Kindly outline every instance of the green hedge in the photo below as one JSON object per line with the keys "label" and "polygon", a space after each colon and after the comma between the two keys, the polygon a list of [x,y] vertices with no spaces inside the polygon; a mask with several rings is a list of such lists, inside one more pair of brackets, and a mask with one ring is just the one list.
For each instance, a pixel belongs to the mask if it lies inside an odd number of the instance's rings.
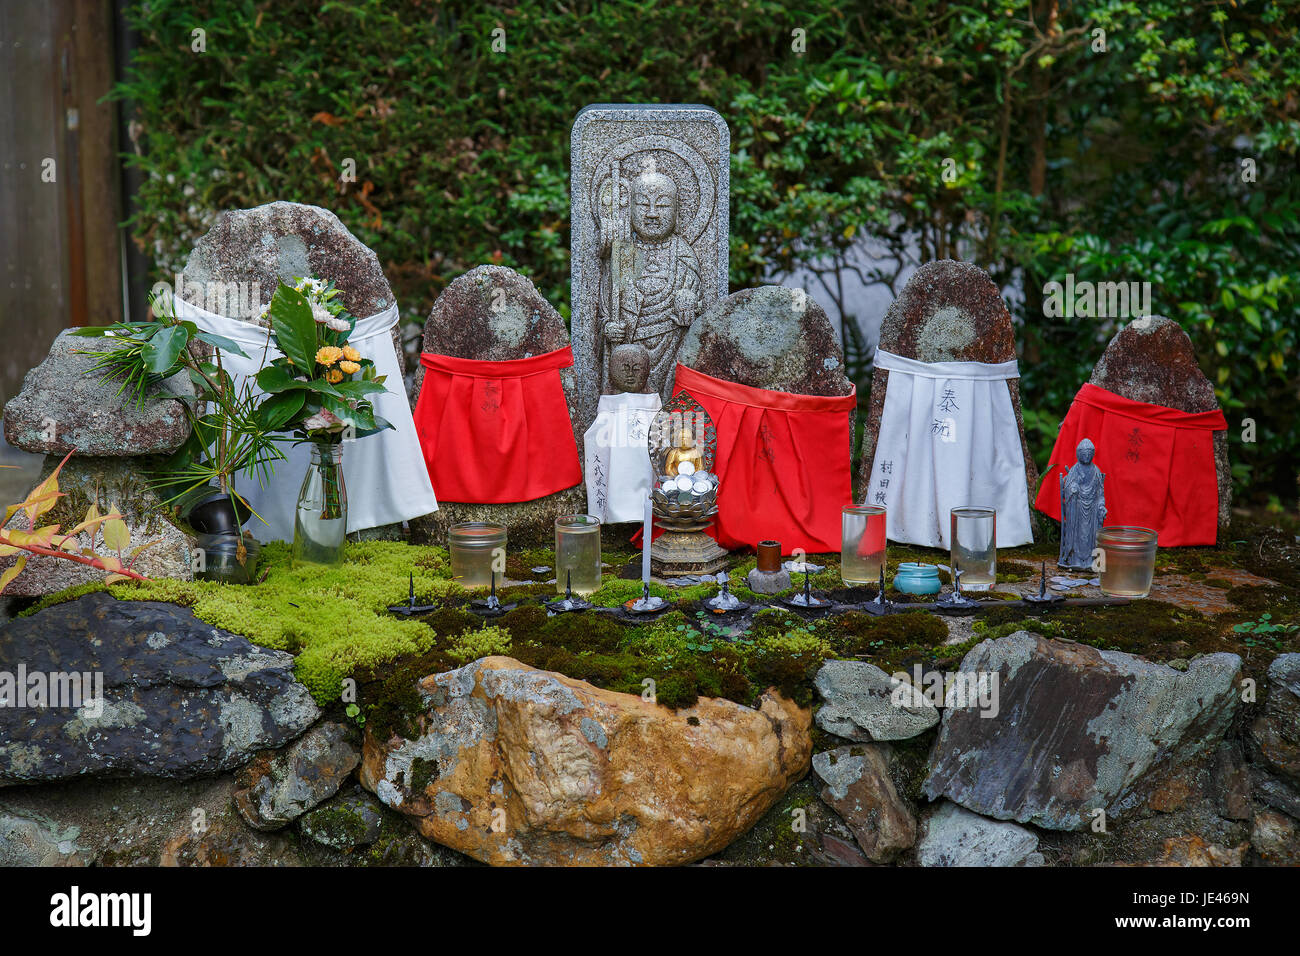
{"label": "green hedge", "polygon": [[[1152,282],[1154,310],[1184,323],[1229,415],[1238,492],[1257,500],[1294,497],[1300,433],[1296,305],[1300,236],[1296,149],[1300,134],[1300,49],[1296,8],[1244,0],[1050,3],[840,2],[537,2],[150,0],[129,13],[141,41],[118,95],[130,101],[139,132],[135,162],[147,175],[133,229],[163,276],[178,266],[214,211],[286,198],[331,207],[379,256],[408,315],[422,315],[445,283],[477,263],[498,262],[523,270],[568,314],[568,134],[574,114],[591,101],[703,102],[721,111],[732,127],[732,285],[740,288],[800,268],[820,274],[810,291],[830,307],[841,303],[838,281],[854,269],[889,283],[852,250],[863,232],[899,252],[920,243],[922,255],[970,258],[1028,294],[1017,310],[1032,444],[1044,459],[1070,397],[1115,328],[1114,321],[1043,319],[1037,292],[1049,278]],[[1258,443],[1241,445],[1239,422],[1257,421]],[[866,356],[852,338],[848,357],[859,376]],[[356,160],[357,183],[339,181],[345,159]],[[1241,160],[1256,162],[1257,181],[1242,182]],[[1106,30],[1106,52],[1094,50],[1096,29]],[[492,50],[497,29],[504,30],[505,52]]]}

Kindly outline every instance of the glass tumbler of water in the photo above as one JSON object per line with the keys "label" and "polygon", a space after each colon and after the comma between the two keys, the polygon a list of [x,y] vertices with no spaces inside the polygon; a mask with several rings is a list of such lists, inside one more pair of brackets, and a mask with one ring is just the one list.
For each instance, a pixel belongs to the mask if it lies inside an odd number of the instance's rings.
{"label": "glass tumbler of water", "polygon": [[464,588],[489,588],[495,582],[499,586],[504,582],[504,572],[497,570],[503,566],[507,539],[507,530],[504,525],[488,522],[461,522],[452,526],[449,533],[449,547],[453,580]]}
{"label": "glass tumbler of water", "polygon": [[599,589],[601,581],[601,551],[600,520],[591,515],[575,514],[558,517],[555,522],[556,578],[556,592],[563,595],[570,584],[574,594],[587,595]]}
{"label": "glass tumbler of water", "polygon": [[878,585],[886,551],[886,509],[880,506],[863,504],[853,504],[842,507],[842,529],[841,578],[846,585]]}
{"label": "glass tumbler of water", "polygon": [[996,579],[996,509],[984,506],[964,506],[951,509],[950,559],[953,572],[961,571],[960,585],[963,591],[981,592],[990,590]]}
{"label": "glass tumbler of water", "polygon": [[1097,537],[1097,548],[1101,550],[1100,585],[1103,595],[1133,598],[1147,597],[1152,585],[1157,544],[1157,532],[1151,529],[1133,526],[1117,526],[1100,528]]}

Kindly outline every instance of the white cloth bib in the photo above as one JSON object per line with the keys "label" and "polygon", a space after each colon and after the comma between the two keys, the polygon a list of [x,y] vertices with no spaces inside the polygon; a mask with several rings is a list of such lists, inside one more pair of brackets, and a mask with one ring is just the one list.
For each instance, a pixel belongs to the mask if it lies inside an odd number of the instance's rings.
{"label": "white cloth bib", "polygon": [[1006,380],[1019,377],[1017,363],[940,362],[925,363],[877,350],[874,365],[889,372],[882,417],[865,502],[887,508],[887,536],[894,541],[932,547],[950,548],[950,509],[968,505],[996,507],[996,543],[1000,548],[1032,543],[1024,454]]}
{"label": "white cloth bib", "polygon": [[603,522],[642,522],[655,477],[647,446],[650,424],[661,407],[660,394],[653,392],[644,394],[626,393],[600,396],[595,420],[584,436],[585,472],[588,491],[588,512]]}
{"label": "white cloth bib", "polygon": [[[358,320],[348,343],[375,363],[377,373],[385,377],[386,392],[370,395],[376,413],[396,426],[363,438],[344,442],[343,469],[348,498],[347,532],[396,523],[434,512],[438,507],[417,437],[391,332],[400,317],[396,303],[380,313]],[[310,444],[281,445],[286,460],[274,462],[274,472],[264,489],[241,473],[235,480],[236,489],[266,523],[253,518],[246,526],[259,541],[293,540],[298,493],[310,462]],[[174,296],[175,316],[235,341],[248,357],[222,352],[222,364],[237,387],[249,379],[255,394],[263,394],[252,379],[266,365],[283,354],[269,341],[267,329],[205,310]]]}

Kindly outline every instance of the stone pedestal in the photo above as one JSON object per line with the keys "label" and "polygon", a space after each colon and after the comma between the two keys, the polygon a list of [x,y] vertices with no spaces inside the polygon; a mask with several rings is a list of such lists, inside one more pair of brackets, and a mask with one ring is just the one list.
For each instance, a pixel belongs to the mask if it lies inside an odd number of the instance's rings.
{"label": "stone pedestal", "polygon": [[667,578],[685,575],[714,574],[726,568],[728,552],[720,546],[702,530],[692,531],[665,530],[651,545],[651,568],[656,575]]}
{"label": "stone pedestal", "polygon": [[764,572],[754,568],[748,574],[746,579],[749,590],[762,594],[776,594],[791,587],[791,578],[788,571]]}

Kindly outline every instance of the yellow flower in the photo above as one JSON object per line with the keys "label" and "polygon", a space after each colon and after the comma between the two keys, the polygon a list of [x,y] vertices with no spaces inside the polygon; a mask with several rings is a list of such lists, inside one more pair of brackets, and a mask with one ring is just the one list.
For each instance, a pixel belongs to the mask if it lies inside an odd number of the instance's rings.
{"label": "yellow flower", "polygon": [[341,358],[344,354],[342,349],[332,346],[325,346],[320,348],[316,354],[315,359],[317,363],[326,366],[331,366]]}
{"label": "yellow flower", "polygon": [[349,345],[345,344],[342,348],[342,354],[345,359],[351,362],[358,362],[362,356],[360,354],[356,349]]}
{"label": "yellow flower", "polygon": [[357,362],[344,360],[340,362],[338,368],[348,375],[351,375],[359,371],[361,367]]}
{"label": "yellow flower", "polygon": [[344,376],[343,372],[336,368],[330,368],[326,374],[326,381],[331,384],[335,384],[341,382]]}

